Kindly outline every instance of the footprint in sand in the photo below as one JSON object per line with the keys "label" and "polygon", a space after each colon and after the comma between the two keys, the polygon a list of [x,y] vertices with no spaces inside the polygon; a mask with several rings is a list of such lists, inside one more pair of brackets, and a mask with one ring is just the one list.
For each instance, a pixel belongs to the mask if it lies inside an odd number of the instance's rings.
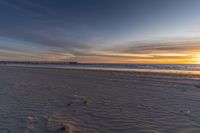
{"label": "footprint in sand", "polygon": [[41,118],[29,116],[27,119],[27,123],[26,127],[24,131],[24,133],[37,133],[35,132],[41,133],[45,131],[45,119],[43,118]]}
{"label": "footprint in sand", "polygon": [[83,96],[75,95],[72,97],[71,98],[71,99],[69,103],[68,102],[67,106],[78,105],[88,105],[89,101],[87,97]]}
{"label": "footprint in sand", "polygon": [[179,111],[184,114],[186,116],[188,116],[191,112],[191,110],[189,109],[184,109]]}
{"label": "footprint in sand", "polygon": [[52,115],[47,118],[47,130],[52,131],[58,131],[56,132],[60,131],[64,131],[68,133],[73,133],[74,131],[74,127],[70,124],[66,123],[62,118],[62,115],[61,115],[57,113],[56,113]]}
{"label": "footprint in sand", "polygon": [[55,114],[48,117],[49,118],[39,117],[28,117],[27,120],[28,118],[26,129],[25,127],[24,133],[75,133],[79,130],[75,130],[74,126],[65,122],[63,122],[65,121],[61,119],[59,115]]}

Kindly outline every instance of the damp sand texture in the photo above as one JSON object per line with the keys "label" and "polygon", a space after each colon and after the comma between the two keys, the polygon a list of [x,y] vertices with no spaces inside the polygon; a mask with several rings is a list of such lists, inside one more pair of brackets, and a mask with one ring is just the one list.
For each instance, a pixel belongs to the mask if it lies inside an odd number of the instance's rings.
{"label": "damp sand texture", "polygon": [[147,72],[130,72],[87,70],[58,69],[36,68],[4,67],[0,67],[0,133],[199,133],[200,131],[200,75],[180,74],[153,73]]}

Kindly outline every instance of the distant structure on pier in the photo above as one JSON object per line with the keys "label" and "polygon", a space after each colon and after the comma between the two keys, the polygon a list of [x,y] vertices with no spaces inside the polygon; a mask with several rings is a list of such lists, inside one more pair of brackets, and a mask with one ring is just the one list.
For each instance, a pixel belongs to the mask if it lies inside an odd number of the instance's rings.
{"label": "distant structure on pier", "polygon": [[78,62],[74,61],[72,62],[67,62],[70,64],[80,64]]}
{"label": "distant structure on pier", "polygon": [[60,65],[65,64],[71,64],[76,65],[74,64],[79,64],[79,63],[75,61],[65,62],[58,62],[54,61],[56,62],[46,61],[0,61],[0,64],[62,64]]}

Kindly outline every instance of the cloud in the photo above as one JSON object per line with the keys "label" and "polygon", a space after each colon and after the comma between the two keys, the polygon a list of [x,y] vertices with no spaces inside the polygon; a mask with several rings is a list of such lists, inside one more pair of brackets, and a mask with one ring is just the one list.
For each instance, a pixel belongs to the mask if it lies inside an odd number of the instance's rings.
{"label": "cloud", "polygon": [[[4,37],[12,40],[5,43],[0,39],[0,50],[5,51],[10,54],[9,58],[13,57],[13,60],[18,55],[20,57],[27,56],[33,59],[63,60],[71,58],[88,60],[94,57],[93,60],[108,59],[117,61],[117,59],[125,60],[134,59],[156,59],[154,60],[163,59],[178,59],[191,58],[200,51],[200,40],[180,38],[178,40],[168,39],[164,39],[164,41],[149,41],[131,42],[119,44],[115,44],[113,47],[107,48],[106,44],[100,46],[99,42],[97,41],[93,43],[92,39],[100,34],[94,32],[101,32],[98,28],[91,28],[91,21],[88,21],[87,18],[92,18],[93,14],[89,14],[90,17],[85,17],[84,12],[74,11],[77,7],[73,9],[69,9],[64,6],[71,6],[67,4],[62,4],[55,5],[54,1],[48,2],[48,6],[45,2],[21,0],[2,0],[0,3],[0,14],[2,18],[0,22],[0,37]],[[5,53],[0,56],[9,57]],[[98,18],[93,22],[97,22]],[[108,28],[112,29],[112,25]],[[99,27],[100,28],[104,27],[104,25]],[[108,35],[105,31],[105,36]],[[85,14],[88,14],[87,10]],[[112,46],[109,43],[108,46]]]}
{"label": "cloud", "polygon": [[[57,7],[54,3],[54,1],[44,2],[37,1],[17,0],[4,0],[0,2],[0,14],[2,18],[0,22],[0,36],[20,41],[28,42],[26,45],[32,47],[31,45],[34,44],[37,48],[41,47],[41,49],[46,48],[46,52],[51,52],[55,51],[60,52],[69,52],[73,53],[73,49],[85,49],[89,48],[89,36],[91,35],[90,30],[85,29],[80,22],[76,22],[73,18],[73,14],[69,16],[66,8],[60,4],[61,8]],[[12,49],[17,49],[16,47]]]}
{"label": "cloud", "polygon": [[141,63],[191,63],[195,63],[196,61],[194,60],[200,51],[200,43],[197,39],[192,40],[192,39],[188,40],[180,39],[180,40],[173,41],[175,40],[155,41],[151,41],[135,42],[131,42],[118,45],[115,46],[110,48],[98,49],[99,48],[88,50],[89,51],[82,50],[78,53],[76,57],[72,57],[81,60],[86,60],[91,62],[91,60],[95,62],[95,58],[97,63],[98,62],[103,62],[102,60],[103,58],[105,62],[110,63]]}
{"label": "cloud", "polygon": [[187,54],[196,52],[200,52],[200,41],[194,41],[190,40],[182,41],[175,41],[167,40],[169,41],[164,40],[166,41],[160,41],[150,42],[152,41],[146,42],[131,42],[118,45],[111,48],[107,49],[107,51],[111,51],[117,53],[121,53],[138,54],[148,54],[165,53],[185,53]]}
{"label": "cloud", "polygon": [[[99,62],[103,63],[103,61],[112,63],[117,61],[122,62],[134,62],[145,61],[143,62],[150,61],[170,60],[172,61],[177,60],[182,61],[180,60],[191,59],[200,51],[200,44],[198,40],[184,40],[184,39],[176,41],[172,40],[158,41],[153,41],[133,42],[125,43],[113,46],[109,48],[93,46],[90,44],[78,42],[72,42],[65,40],[58,34],[53,35],[53,33],[42,34],[46,32],[34,32],[35,36],[40,40],[32,42],[13,40],[8,40],[9,45],[2,45],[0,42],[0,50],[7,51],[11,55],[1,53],[1,56],[5,58],[17,57],[19,60],[19,57],[23,57],[22,59],[26,59],[23,56],[27,56],[29,60],[40,60],[67,61],[71,59],[76,60],[82,62]],[[54,36],[54,38],[51,37]]]}

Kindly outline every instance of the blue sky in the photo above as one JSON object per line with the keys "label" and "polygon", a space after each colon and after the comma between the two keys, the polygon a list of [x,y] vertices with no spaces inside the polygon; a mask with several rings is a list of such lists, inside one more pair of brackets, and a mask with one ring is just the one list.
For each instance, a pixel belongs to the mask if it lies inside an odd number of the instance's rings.
{"label": "blue sky", "polygon": [[[145,56],[145,51],[149,54],[154,54],[164,52],[172,55],[178,51],[178,54],[197,54],[198,51],[194,52],[188,51],[186,49],[193,50],[199,47],[198,43],[200,35],[200,19],[199,15],[200,9],[200,0],[58,0],[0,0],[0,15],[1,19],[0,24],[0,60],[54,60],[58,61],[69,60],[77,60],[81,62],[116,62],[120,60],[119,62],[127,62],[126,57],[138,60],[138,56]],[[151,59],[155,58],[154,55]]]}

